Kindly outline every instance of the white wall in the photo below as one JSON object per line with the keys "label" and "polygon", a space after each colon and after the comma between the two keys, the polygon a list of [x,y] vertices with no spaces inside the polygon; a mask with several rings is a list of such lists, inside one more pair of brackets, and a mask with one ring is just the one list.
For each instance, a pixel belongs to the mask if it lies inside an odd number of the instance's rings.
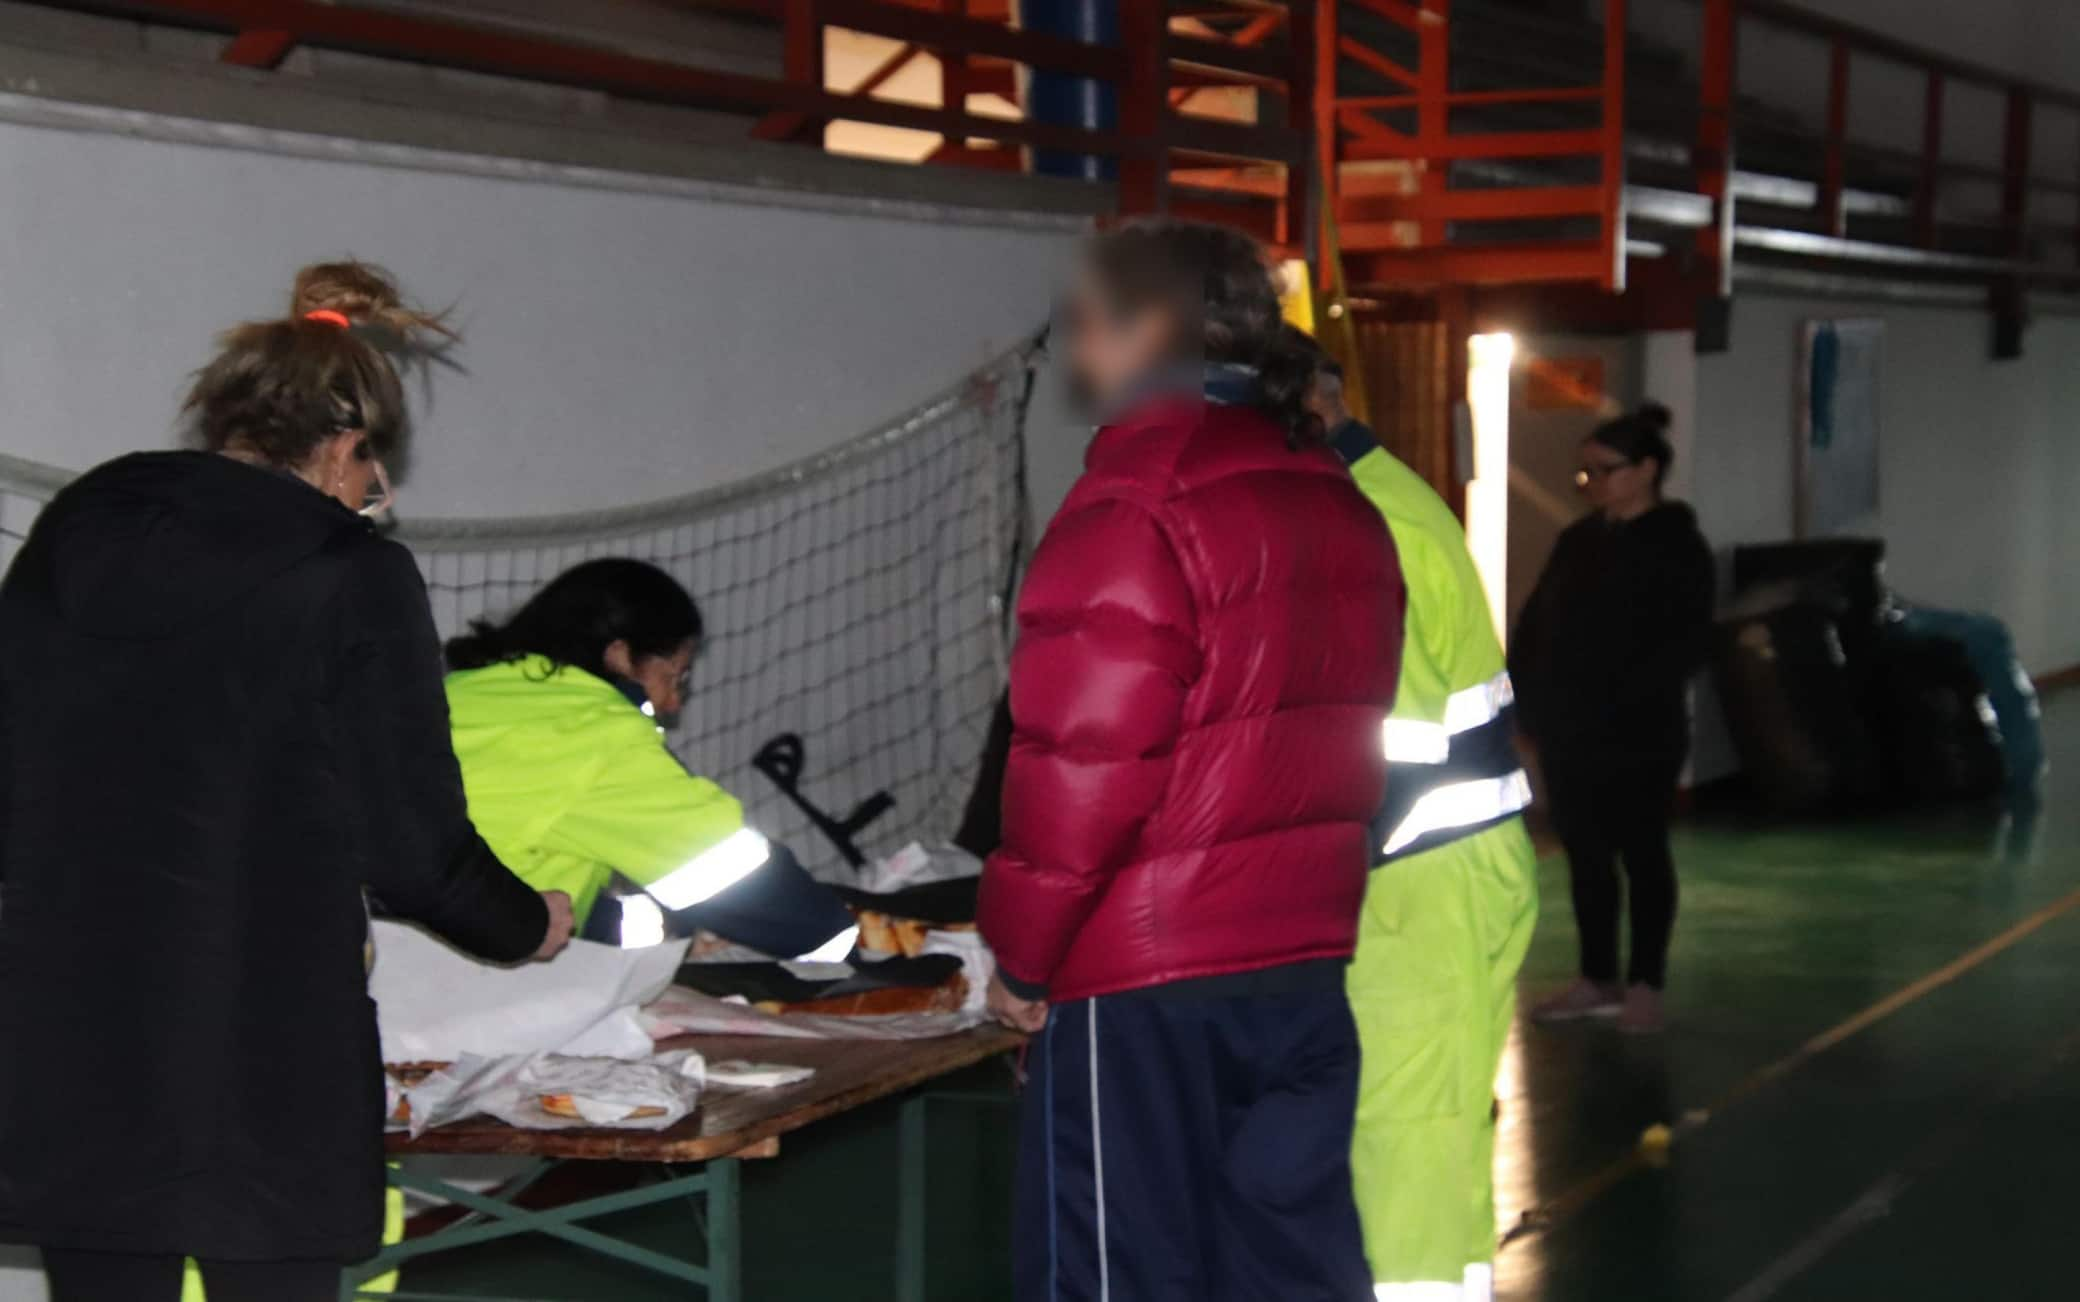
{"label": "white wall", "polygon": [[1870,531],[1888,540],[1888,578],[1905,597],[1920,604],[1993,613],[2009,623],[2025,666],[2036,673],[2080,662],[2080,604],[2072,599],[2071,575],[2080,561],[2080,516],[2071,506],[2080,489],[2080,370],[2071,363],[2080,348],[2080,320],[2047,317],[2030,327],[2025,358],[2007,363],[1989,360],[1989,321],[1982,311],[1776,298],[1750,293],[1736,300],[1731,351],[1699,359],[1695,502],[1714,546],[1789,538],[1793,525],[1793,428],[1800,327],[1811,317],[1876,317],[1886,322],[1881,384],[1880,512]]}
{"label": "white wall", "polygon": [[[865,431],[953,382],[1042,323],[1077,233],[1064,224],[961,213],[932,220],[888,213],[906,206],[744,194],[732,200],[677,194],[315,158],[0,122],[0,452],[77,470],[133,448],[169,446],[183,379],[207,357],[212,332],[240,319],[279,313],[293,269],[308,260],[352,253],[387,263],[424,302],[460,304],[463,372],[438,378],[403,505],[417,516],[482,516],[599,508],[687,492],[782,464]],[[1029,430],[1035,509],[1050,513],[1079,467],[1084,431],[1065,424],[1053,377],[1044,375]],[[42,1302],[44,1288],[31,1251],[0,1248],[0,1302]]]}
{"label": "white wall", "polygon": [[[835,199],[797,203],[745,190],[728,199],[541,180],[362,162],[347,141],[328,159],[0,122],[0,396],[7,412],[0,452],[79,469],[127,449],[167,445],[185,376],[207,358],[211,333],[240,319],[277,313],[295,267],[309,260],[353,253],[388,264],[424,302],[460,305],[463,372],[438,377],[403,506],[417,516],[514,515],[643,501],[736,479],[827,447],[899,414],[1041,324],[1076,233],[1063,221],[943,211],[935,221],[888,213],[904,206]],[[1059,461],[1061,441],[1036,428],[1035,442]],[[1052,460],[1035,470],[1043,485],[1061,478]]]}
{"label": "white wall", "polygon": [[[2039,673],[2080,663],[2080,602],[2073,601],[2071,576],[2080,561],[2080,414],[2080,320],[2050,316],[2030,327],[2025,358],[2010,363],[1989,360],[1989,321],[1982,311],[1774,297],[1749,289],[1735,300],[1731,350],[1701,357],[1679,355],[1689,336],[1657,334],[1627,338],[1525,337],[1526,356],[1601,357],[1612,409],[1650,395],[1675,409],[1679,453],[1670,491],[1691,501],[1728,577],[1730,550],[1741,543],[1789,540],[1794,527],[1794,431],[1800,327],[1816,317],[1877,317],[1887,324],[1881,375],[1880,512],[1857,531],[1886,539],[1890,582],[1908,600],[1936,607],[1989,612],[2009,623],[2025,667]],[[1546,506],[1567,504],[1574,446],[1602,414],[1584,410],[1535,411],[1519,400],[1513,412],[1512,609],[1526,596],[1558,529]],[[1699,696],[1695,777],[1708,781],[1737,767],[1708,683]]]}

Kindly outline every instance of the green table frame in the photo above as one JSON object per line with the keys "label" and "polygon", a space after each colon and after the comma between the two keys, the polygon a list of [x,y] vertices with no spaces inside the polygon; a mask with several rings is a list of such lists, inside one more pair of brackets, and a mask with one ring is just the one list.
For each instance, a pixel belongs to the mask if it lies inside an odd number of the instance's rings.
{"label": "green table frame", "polygon": [[[699,1164],[658,1163],[661,1177],[639,1187],[550,1208],[525,1208],[519,1202],[527,1190],[567,1159],[538,1158],[519,1175],[491,1193],[480,1193],[393,1165],[388,1174],[393,1187],[432,1197],[466,1210],[463,1218],[428,1234],[391,1245],[343,1274],[339,1301],[433,1302],[468,1297],[474,1302],[569,1302],[546,1298],[498,1298],[400,1289],[388,1294],[366,1291],[366,1283],[427,1257],[528,1234],[538,1234],[669,1279],[704,1289],[709,1302],[743,1302],[741,1156],[717,1156]],[[1006,1104],[1009,1099],[999,1094],[915,1091],[898,1106],[897,1225],[894,1302],[925,1302],[928,1253],[927,1124],[929,1103]],[[614,1213],[685,1200],[705,1246],[705,1260],[698,1265],[586,1227],[583,1223]]]}

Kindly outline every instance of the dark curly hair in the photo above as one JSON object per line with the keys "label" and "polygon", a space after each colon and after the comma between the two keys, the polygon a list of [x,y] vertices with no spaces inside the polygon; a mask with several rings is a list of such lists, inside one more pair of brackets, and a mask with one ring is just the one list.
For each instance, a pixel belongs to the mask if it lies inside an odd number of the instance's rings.
{"label": "dark curly hair", "polygon": [[1648,401],[1633,411],[1607,421],[1596,427],[1586,439],[1619,453],[1630,462],[1637,463],[1652,459],[1656,464],[1655,487],[1659,490],[1675,457],[1667,432],[1673,419],[1670,410],[1658,402]]}
{"label": "dark curly hair", "polygon": [[469,632],[448,641],[444,650],[450,671],[469,670],[539,655],[559,666],[573,666],[603,678],[611,676],[603,660],[608,647],[617,641],[625,641],[634,659],[668,655],[703,633],[703,620],[695,599],[670,574],[646,562],[625,558],[602,558],[581,563],[557,576],[503,623],[473,620]]}
{"label": "dark curly hair", "polygon": [[1180,351],[1191,351],[1208,363],[1243,365],[1256,371],[1260,407],[1283,428],[1292,447],[1319,445],[1325,437],[1321,422],[1306,406],[1317,363],[1309,351],[1295,346],[1285,326],[1279,297],[1266,252],[1253,238],[1231,228],[1175,219],[1139,219],[1092,237],[1085,256],[1099,290],[1116,310],[1128,311],[1157,306],[1196,326],[1177,342]]}

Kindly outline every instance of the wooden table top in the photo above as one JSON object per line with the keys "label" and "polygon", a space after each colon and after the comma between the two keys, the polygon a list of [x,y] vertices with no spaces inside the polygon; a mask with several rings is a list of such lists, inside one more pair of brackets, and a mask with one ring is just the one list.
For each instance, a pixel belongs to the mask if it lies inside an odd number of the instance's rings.
{"label": "wooden table top", "polygon": [[730,1036],[685,1036],[659,1043],[659,1050],[696,1048],[710,1061],[743,1060],[814,1067],[817,1074],[799,1084],[766,1090],[707,1090],[696,1113],[665,1131],[614,1129],[521,1130],[489,1118],[474,1118],[437,1128],[416,1139],[393,1133],[386,1142],[390,1155],[495,1155],[689,1164],[734,1155],[770,1155],[780,1135],[1018,1048],[1024,1037],[1001,1027],[987,1026],[927,1041],[817,1040]]}

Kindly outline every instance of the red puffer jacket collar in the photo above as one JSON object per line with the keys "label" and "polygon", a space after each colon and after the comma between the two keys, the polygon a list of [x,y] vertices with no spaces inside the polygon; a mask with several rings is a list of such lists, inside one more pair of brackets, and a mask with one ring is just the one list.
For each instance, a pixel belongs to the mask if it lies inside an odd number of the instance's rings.
{"label": "red puffer jacket collar", "polygon": [[1382,725],[1397,679],[1405,592],[1385,524],[1327,451],[1295,451],[1263,413],[1189,397],[1156,397],[1097,434],[1084,471],[1040,543],[1021,595],[1010,685],[1015,729],[1004,789],[1004,844],[986,865],[979,923],[1009,978],[1064,1000],[1351,954],[1369,860],[1366,826],[1383,793]]}

